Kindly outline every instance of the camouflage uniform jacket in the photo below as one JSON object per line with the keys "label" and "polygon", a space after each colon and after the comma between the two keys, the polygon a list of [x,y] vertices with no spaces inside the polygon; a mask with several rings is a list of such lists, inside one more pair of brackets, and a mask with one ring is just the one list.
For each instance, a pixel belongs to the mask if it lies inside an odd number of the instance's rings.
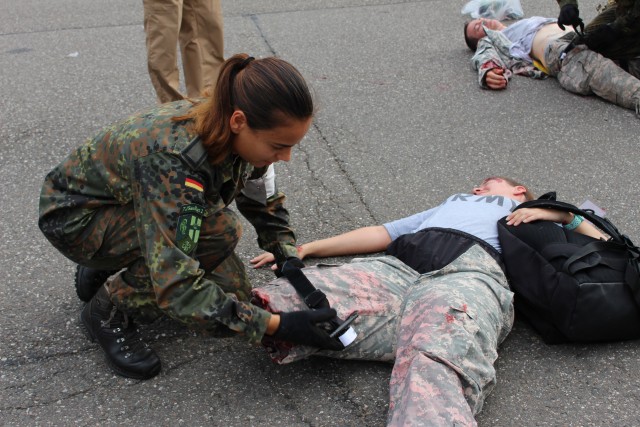
{"label": "camouflage uniform jacket", "polygon": [[[478,71],[478,80],[481,87],[487,88],[486,81],[486,75],[492,68],[501,68],[509,70],[513,73],[539,79],[545,79],[547,75],[534,67],[532,63],[528,61],[512,57],[510,53],[510,48],[513,44],[502,32],[489,29],[483,26],[487,35],[479,40],[476,52],[471,60],[472,68]],[[511,73],[506,73],[508,79]]]}
{"label": "camouflage uniform jacket", "polygon": [[[175,317],[188,322],[217,320],[257,341],[262,338],[269,315],[261,309],[245,302],[236,302],[232,319],[221,319],[216,314],[218,308],[235,302],[219,300],[216,284],[206,277],[194,255],[199,229],[190,229],[196,233],[191,239],[176,239],[178,218],[185,213],[194,214],[203,221],[217,221],[215,214],[235,200],[238,209],[257,229],[259,246],[268,252],[279,246],[288,256],[296,255],[295,237],[288,225],[288,213],[283,204],[285,196],[278,192],[268,199],[263,185],[262,190],[248,181],[264,176],[266,168],[257,169],[235,155],[230,155],[222,164],[212,165],[207,160],[206,153],[190,122],[174,122],[171,117],[185,114],[192,104],[187,101],[178,101],[136,114],[120,122],[106,127],[73,152],[46,177],[40,200],[40,227],[56,247],[63,248],[65,236],[78,235],[90,222],[100,207],[107,205],[132,205],[135,213],[138,242],[146,262],[159,307]],[[183,299],[194,298],[193,291],[205,292],[197,297],[203,301],[195,306],[192,299],[187,305]],[[63,213],[72,211],[74,216],[72,221]],[[181,310],[182,305],[190,306],[193,312]],[[231,294],[222,298],[234,298]]]}

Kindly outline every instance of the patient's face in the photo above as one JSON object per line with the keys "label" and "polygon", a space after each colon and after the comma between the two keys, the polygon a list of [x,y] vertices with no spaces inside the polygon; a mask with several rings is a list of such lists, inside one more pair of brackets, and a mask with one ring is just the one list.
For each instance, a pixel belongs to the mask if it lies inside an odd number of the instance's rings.
{"label": "patient's face", "polygon": [[483,27],[483,25],[489,29],[500,31],[506,27],[499,21],[494,19],[477,18],[471,21],[470,22],[467,27],[467,37],[472,38],[470,39],[478,40],[487,35]]}
{"label": "patient's face", "polygon": [[516,200],[520,200],[518,193],[518,188],[513,186],[503,179],[496,177],[486,178],[479,186],[474,187],[473,192],[474,195],[498,195],[507,197]]}

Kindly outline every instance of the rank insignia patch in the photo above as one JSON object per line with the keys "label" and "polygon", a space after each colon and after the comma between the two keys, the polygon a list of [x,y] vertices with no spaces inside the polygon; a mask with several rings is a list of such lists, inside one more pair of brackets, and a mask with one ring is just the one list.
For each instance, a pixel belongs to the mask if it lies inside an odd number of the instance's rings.
{"label": "rank insignia patch", "polygon": [[204,188],[202,184],[199,182],[191,178],[186,178],[185,181],[185,186],[192,188],[198,191],[203,192]]}
{"label": "rank insignia patch", "polygon": [[185,253],[189,254],[196,248],[202,223],[202,218],[205,212],[205,208],[197,204],[190,204],[182,207],[178,220],[176,234],[176,246]]}

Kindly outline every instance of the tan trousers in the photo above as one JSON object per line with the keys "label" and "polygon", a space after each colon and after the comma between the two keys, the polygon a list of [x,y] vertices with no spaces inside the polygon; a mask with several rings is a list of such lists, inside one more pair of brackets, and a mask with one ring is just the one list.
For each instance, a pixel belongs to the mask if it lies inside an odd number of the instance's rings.
{"label": "tan trousers", "polygon": [[144,26],[146,34],[146,42],[149,74],[160,103],[182,100],[184,96],[179,90],[179,73],[177,65],[177,45],[180,45],[187,96],[198,98],[207,87],[215,86],[220,66],[224,60],[223,29],[223,20],[220,0],[143,0],[144,10]]}

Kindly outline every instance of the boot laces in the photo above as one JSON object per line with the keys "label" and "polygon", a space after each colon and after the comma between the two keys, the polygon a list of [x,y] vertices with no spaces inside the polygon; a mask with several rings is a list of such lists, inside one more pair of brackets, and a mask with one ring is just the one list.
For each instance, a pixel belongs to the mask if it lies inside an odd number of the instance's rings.
{"label": "boot laces", "polygon": [[113,328],[112,332],[121,336],[116,339],[117,343],[122,344],[119,351],[126,351],[124,358],[129,358],[136,352],[148,349],[148,345],[144,342],[139,334],[139,331],[126,313],[117,309],[115,305],[112,308],[108,319],[101,321],[102,327],[109,328]]}

